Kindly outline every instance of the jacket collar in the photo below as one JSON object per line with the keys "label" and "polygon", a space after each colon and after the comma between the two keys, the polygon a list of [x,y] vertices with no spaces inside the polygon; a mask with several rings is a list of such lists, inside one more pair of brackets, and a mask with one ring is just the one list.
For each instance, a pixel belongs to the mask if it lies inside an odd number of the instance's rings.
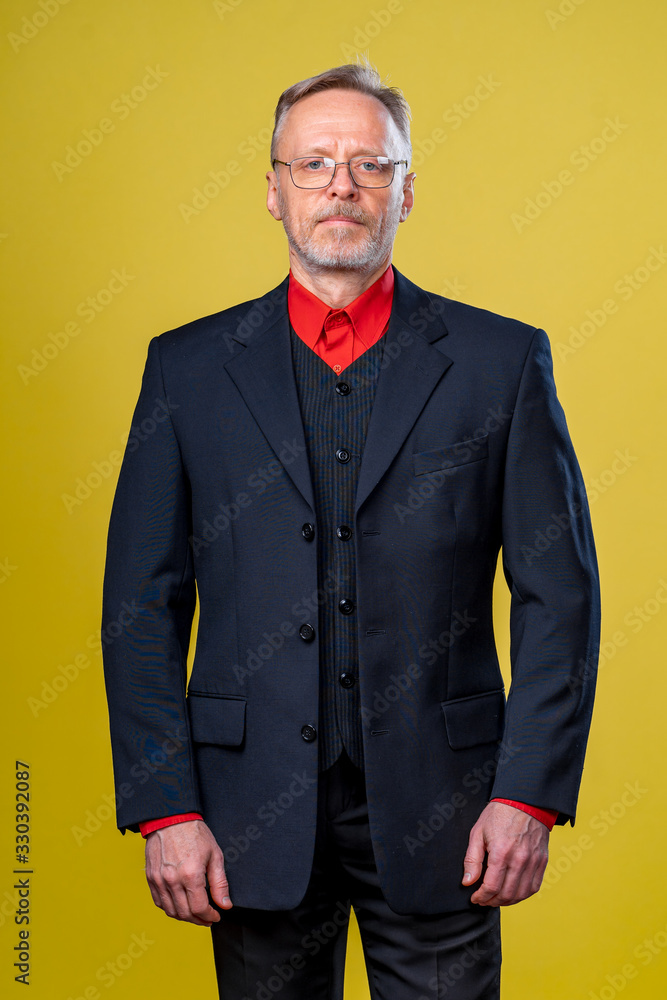
{"label": "jacket collar", "polygon": [[[448,334],[440,301],[410,281],[395,269],[394,298],[381,367],[359,475],[355,512],[361,507],[390,465],[413,426],[432,391],[453,362],[435,344]],[[303,427],[292,363],[287,299],[288,281],[287,276],[280,285],[253,303],[232,338],[243,346],[224,366],[277,456],[288,456],[282,459],[285,470],[313,512],[314,500]]]}

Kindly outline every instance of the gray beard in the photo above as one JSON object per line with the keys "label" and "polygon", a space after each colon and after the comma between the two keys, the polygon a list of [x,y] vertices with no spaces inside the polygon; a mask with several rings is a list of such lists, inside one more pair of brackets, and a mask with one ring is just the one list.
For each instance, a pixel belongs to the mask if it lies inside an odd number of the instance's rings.
{"label": "gray beard", "polygon": [[[352,271],[371,274],[376,270],[391,251],[398,226],[398,211],[394,220],[390,211],[378,220],[361,211],[355,206],[343,203],[331,211],[322,211],[313,218],[310,232],[306,234],[296,232],[290,215],[279,192],[278,199],[284,228],[288,242],[307,270],[314,273],[333,271]],[[344,228],[331,229],[326,246],[316,241],[313,234],[317,223],[332,215],[346,216],[361,221],[365,228],[363,239]]]}

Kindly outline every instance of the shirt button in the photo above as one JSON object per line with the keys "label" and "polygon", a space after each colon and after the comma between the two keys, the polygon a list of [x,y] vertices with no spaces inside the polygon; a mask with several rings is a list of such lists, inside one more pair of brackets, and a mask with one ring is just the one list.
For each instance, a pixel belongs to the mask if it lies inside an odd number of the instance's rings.
{"label": "shirt button", "polygon": [[349,540],[352,535],[352,529],[347,525],[340,525],[336,530],[337,537],[342,540]]}
{"label": "shirt button", "polygon": [[343,688],[350,688],[354,686],[355,682],[355,677],[352,673],[346,672],[342,672],[339,677],[339,682]]}
{"label": "shirt button", "polygon": [[301,730],[301,735],[304,741],[309,742],[313,742],[316,738],[317,734],[316,730],[313,726],[309,725],[304,725]]}
{"label": "shirt button", "polygon": [[351,389],[350,385],[346,382],[342,381],[335,384],[337,385],[335,387],[337,393],[343,396],[350,394]]}
{"label": "shirt button", "polygon": [[312,540],[315,534],[315,529],[313,524],[309,523],[304,523],[301,530],[304,538],[308,541]]}
{"label": "shirt button", "polygon": [[348,599],[343,599],[339,601],[338,607],[340,612],[345,615],[349,615],[354,611],[355,607],[354,602]]}
{"label": "shirt button", "polygon": [[310,642],[314,639],[315,635],[315,630],[312,625],[306,623],[302,625],[299,629],[299,634],[304,642]]}
{"label": "shirt button", "polygon": [[349,452],[345,449],[338,449],[335,454],[335,456],[339,463],[345,464],[350,461],[351,456]]}

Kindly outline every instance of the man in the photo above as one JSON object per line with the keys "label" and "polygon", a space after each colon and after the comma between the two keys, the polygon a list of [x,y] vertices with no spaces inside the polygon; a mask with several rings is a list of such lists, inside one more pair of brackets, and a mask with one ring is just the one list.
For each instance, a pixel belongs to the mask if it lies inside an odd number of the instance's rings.
{"label": "man", "polygon": [[[551,825],[573,820],[590,720],[599,633],[597,569],[584,486],[554,387],[548,338],[543,331],[425,292],[391,267],[394,235],[413,207],[408,108],[369,66],[343,66],[290,87],[277,104],[266,205],[288,234],[290,274],[273,292],[153,339],[110,522],[103,623],[116,622],[123,607],[134,609],[104,648],[120,826],[146,836],[146,872],[153,900],[171,916],[211,928],[221,998],[340,998],[349,908],[356,909],[373,998],[482,1000],[499,996],[499,907],[523,900],[540,888]],[[492,587],[499,549],[511,596],[512,684],[506,705],[493,635]],[[185,670],[196,592],[201,603],[196,653],[189,685]]]}

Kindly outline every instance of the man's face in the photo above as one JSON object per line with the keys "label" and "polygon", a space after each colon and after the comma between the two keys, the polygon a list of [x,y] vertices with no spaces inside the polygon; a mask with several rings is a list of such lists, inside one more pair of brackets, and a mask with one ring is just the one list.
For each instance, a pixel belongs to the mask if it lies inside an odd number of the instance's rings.
{"label": "man's face", "polygon": [[[288,167],[276,163],[275,170],[267,173],[268,185],[267,207],[274,218],[282,221],[292,251],[307,271],[356,271],[369,274],[378,269],[390,253],[399,223],[405,220],[412,207],[414,173],[407,175],[405,166],[398,164],[391,186],[378,189],[357,187],[346,165],[338,165],[333,181],[327,188],[312,190],[298,189],[291,181]],[[307,96],[293,106],[287,114],[278,146],[278,158],[287,161],[312,153],[330,157],[339,163],[358,155],[386,155],[397,161],[404,157],[398,130],[387,109],[374,97],[348,90],[335,89]]]}

